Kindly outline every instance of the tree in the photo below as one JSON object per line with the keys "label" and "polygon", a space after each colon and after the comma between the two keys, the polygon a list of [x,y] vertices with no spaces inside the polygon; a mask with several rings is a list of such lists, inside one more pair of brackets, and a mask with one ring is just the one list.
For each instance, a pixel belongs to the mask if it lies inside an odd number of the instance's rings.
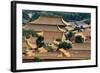
{"label": "tree", "polygon": [[74,35],[75,34],[71,31],[69,31],[67,35],[68,40],[72,41],[71,40],[71,39]]}
{"label": "tree", "polygon": [[83,43],[84,42],[84,38],[80,35],[79,35],[75,37],[75,42],[78,43]]}
{"label": "tree", "polygon": [[37,62],[41,62],[41,59],[38,57],[34,57],[34,60],[32,61]]}
{"label": "tree", "polygon": [[72,48],[72,44],[64,41],[60,43],[58,47],[59,49],[62,48],[66,50],[67,49],[68,49]]}
{"label": "tree", "polygon": [[40,48],[45,46],[44,39],[44,37],[42,36],[38,36],[37,41],[36,39],[37,48]]}
{"label": "tree", "polygon": [[30,35],[35,36],[37,36],[36,32],[31,30],[27,30],[23,29],[22,31],[22,33],[23,31],[22,36],[28,38],[26,39],[30,38]]}

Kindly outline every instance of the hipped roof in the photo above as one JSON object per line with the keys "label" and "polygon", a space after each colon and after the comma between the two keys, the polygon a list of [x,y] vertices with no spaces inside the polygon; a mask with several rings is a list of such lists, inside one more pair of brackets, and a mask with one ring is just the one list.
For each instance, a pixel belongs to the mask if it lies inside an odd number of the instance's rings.
{"label": "hipped roof", "polygon": [[65,23],[64,23],[62,18],[60,17],[48,16],[40,16],[39,18],[34,21],[29,22],[29,24],[37,24],[50,25],[60,25],[65,26]]}

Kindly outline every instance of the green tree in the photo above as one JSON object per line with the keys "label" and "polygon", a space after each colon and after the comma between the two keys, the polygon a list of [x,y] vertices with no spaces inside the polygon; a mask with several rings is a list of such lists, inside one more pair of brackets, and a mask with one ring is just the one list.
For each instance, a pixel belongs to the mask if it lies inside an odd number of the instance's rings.
{"label": "green tree", "polygon": [[75,42],[78,43],[83,43],[84,42],[84,38],[81,37],[83,36],[78,35],[80,36],[76,36],[75,38]]}
{"label": "green tree", "polygon": [[67,35],[69,41],[70,40],[71,42],[71,39],[74,35],[75,34],[71,31],[69,31]]}
{"label": "green tree", "polygon": [[23,29],[22,32],[22,36],[28,38],[30,38],[30,35],[35,36],[37,36],[36,32],[31,30],[27,30]]}
{"label": "green tree", "polygon": [[72,44],[67,42],[61,42],[58,47],[59,49],[62,48],[66,50],[67,49],[68,49],[72,48]]}
{"label": "green tree", "polygon": [[34,61],[37,62],[41,62],[41,59],[38,57],[34,57]]}
{"label": "green tree", "polygon": [[45,46],[44,39],[44,37],[42,36],[38,36],[37,41],[36,39],[37,48],[40,48]]}

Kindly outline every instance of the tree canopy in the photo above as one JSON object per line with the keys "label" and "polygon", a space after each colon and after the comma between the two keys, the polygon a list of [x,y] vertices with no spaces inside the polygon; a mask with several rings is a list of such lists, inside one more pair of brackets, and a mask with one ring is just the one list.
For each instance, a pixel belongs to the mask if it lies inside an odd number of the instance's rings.
{"label": "tree canopy", "polygon": [[49,11],[41,11],[27,10],[23,10],[22,13],[23,17],[22,15],[23,24],[28,23],[30,19],[28,15],[30,12],[32,15],[31,19],[32,21],[36,19],[41,15],[48,16],[62,17],[65,21],[82,21],[83,19],[84,22],[89,24],[90,23],[90,19],[91,15],[90,13],[85,13],[71,12],[63,12]]}

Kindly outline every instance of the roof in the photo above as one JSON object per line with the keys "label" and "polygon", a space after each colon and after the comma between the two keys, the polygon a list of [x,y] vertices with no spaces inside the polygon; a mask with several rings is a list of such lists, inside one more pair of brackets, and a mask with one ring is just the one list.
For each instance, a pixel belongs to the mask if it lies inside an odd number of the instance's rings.
{"label": "roof", "polygon": [[52,26],[44,25],[46,26],[40,25],[33,25],[35,24],[31,25],[33,24],[29,25],[31,24],[27,24],[23,26],[22,27],[22,28],[28,30],[41,31],[56,31],[60,32],[57,27],[58,26]]}
{"label": "roof", "polygon": [[63,19],[61,17],[49,16],[40,16],[39,18],[33,21],[29,22],[29,24],[37,24],[50,25],[63,25],[64,27],[65,23],[61,20]]}

